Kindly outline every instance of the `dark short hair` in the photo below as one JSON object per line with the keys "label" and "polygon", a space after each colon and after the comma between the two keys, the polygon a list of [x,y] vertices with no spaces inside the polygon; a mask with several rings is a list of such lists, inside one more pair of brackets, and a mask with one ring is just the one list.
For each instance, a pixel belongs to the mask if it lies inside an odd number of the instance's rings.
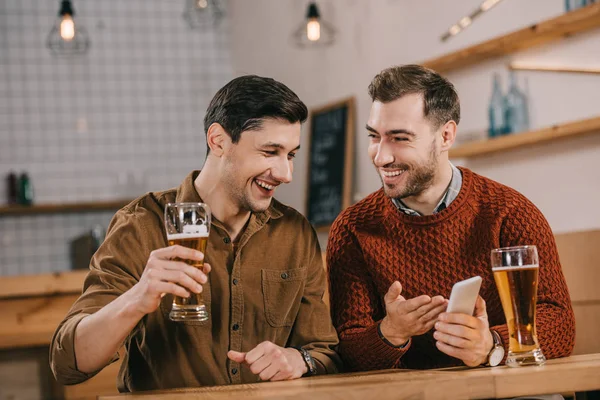
{"label": "dark short hair", "polygon": [[240,140],[242,132],[260,129],[265,119],[278,119],[287,121],[291,123],[303,122],[307,119],[308,111],[306,106],[293,91],[283,84],[271,78],[267,78],[254,75],[245,75],[232,80],[220,89],[215,95],[208,106],[204,120],[205,134],[213,123],[219,123],[229,135],[234,144]]}
{"label": "dark short hair", "polygon": [[368,91],[372,101],[379,101],[383,103],[388,103],[409,94],[421,94],[423,98],[423,115],[433,123],[436,128],[451,120],[458,124],[460,120],[460,101],[454,85],[448,80],[429,68],[413,64],[408,65],[396,66],[385,69],[375,76],[369,86]]}

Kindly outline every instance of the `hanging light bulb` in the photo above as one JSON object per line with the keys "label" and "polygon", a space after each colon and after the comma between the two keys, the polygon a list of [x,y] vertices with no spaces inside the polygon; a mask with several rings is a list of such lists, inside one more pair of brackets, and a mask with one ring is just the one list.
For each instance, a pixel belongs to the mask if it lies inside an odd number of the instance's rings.
{"label": "hanging light bulb", "polygon": [[308,7],[305,21],[300,26],[292,35],[293,42],[300,47],[319,46],[323,46],[332,44],[335,36],[335,30],[326,22],[321,17],[318,8],[315,2],[310,2]]}
{"label": "hanging light bulb", "polygon": [[192,29],[209,29],[217,26],[224,14],[223,8],[221,4],[220,0],[186,0],[183,16],[184,19]]}
{"label": "hanging light bulb", "polygon": [[72,55],[85,53],[89,48],[90,43],[86,30],[80,24],[76,24],[74,20],[75,13],[70,0],[62,0],[57,21],[49,33],[47,40],[47,45],[54,55]]}

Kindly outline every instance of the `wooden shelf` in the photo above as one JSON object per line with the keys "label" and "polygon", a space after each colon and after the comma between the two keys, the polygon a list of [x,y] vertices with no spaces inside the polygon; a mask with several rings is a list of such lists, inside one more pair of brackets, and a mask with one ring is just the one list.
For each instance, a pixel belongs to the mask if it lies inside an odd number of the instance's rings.
{"label": "wooden shelf", "polygon": [[0,277],[0,299],[22,297],[30,297],[71,294],[80,294],[82,290],[84,280],[90,270],[86,269],[84,270],[69,271],[47,274],[24,275]]}
{"label": "wooden shelf", "polygon": [[600,2],[564,14],[552,19],[547,20],[496,38],[420,63],[440,73],[444,73],[481,62],[490,59],[502,56],[533,47],[546,44],[557,40],[600,27]]}
{"label": "wooden shelf", "polygon": [[600,117],[567,123],[537,130],[503,136],[492,139],[468,143],[450,150],[450,158],[464,158],[475,157],[507,150],[554,141],[561,139],[578,136],[590,133],[600,132]]}
{"label": "wooden shelf", "polygon": [[14,205],[0,207],[0,216],[15,215],[24,215],[45,214],[62,213],[85,212],[91,211],[116,210],[121,208],[131,202],[131,198],[126,200],[120,200],[101,202],[88,202],[74,203],[52,204],[35,204],[30,206]]}

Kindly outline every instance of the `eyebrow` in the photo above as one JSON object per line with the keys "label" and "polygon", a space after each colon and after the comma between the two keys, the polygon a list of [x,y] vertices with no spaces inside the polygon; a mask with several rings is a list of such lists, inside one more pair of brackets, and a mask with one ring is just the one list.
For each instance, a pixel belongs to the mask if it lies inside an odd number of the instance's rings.
{"label": "eyebrow", "polygon": [[[282,150],[285,150],[285,147],[281,144],[273,142],[268,142],[260,146],[262,148],[270,148]],[[301,146],[299,144],[297,147],[290,151],[295,151],[299,150]]]}
{"label": "eyebrow", "polygon": [[[405,129],[393,129],[385,132],[385,134],[389,135],[406,134],[410,136],[415,136],[417,135],[413,132],[409,130]],[[372,132],[375,133],[379,134],[379,132],[367,124],[366,127],[367,130]]]}

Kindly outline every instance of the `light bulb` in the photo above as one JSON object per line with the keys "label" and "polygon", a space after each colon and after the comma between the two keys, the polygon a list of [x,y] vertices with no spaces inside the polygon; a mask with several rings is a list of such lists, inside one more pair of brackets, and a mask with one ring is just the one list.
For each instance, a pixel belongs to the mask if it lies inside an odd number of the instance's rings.
{"label": "light bulb", "polygon": [[319,20],[316,18],[311,18],[308,22],[306,31],[308,40],[312,41],[314,42],[319,40],[321,36],[321,26]]}
{"label": "light bulb", "polygon": [[71,41],[75,36],[75,27],[74,22],[71,15],[67,14],[62,17],[60,24],[60,35],[63,40],[67,41]]}
{"label": "light bulb", "polygon": [[208,1],[206,0],[197,0],[197,2],[196,4],[198,8],[204,9],[208,7]]}

